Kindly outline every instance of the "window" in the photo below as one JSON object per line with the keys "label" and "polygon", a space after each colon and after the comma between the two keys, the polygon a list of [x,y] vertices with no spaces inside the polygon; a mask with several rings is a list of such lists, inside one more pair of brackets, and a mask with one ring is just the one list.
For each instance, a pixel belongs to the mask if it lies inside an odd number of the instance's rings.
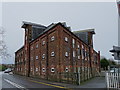
{"label": "window", "polygon": [[36,48],[38,48],[38,44],[37,43]]}
{"label": "window", "polygon": [[53,68],[51,68],[51,72],[55,72],[55,69]]}
{"label": "window", "polygon": [[36,61],[38,58],[38,56],[36,56]]}
{"label": "window", "polygon": [[44,42],[43,40],[42,45],[45,45],[45,41]]}
{"label": "window", "polygon": [[31,50],[33,50],[33,47],[31,47]]}
{"label": "window", "polygon": [[72,39],[73,49],[75,46],[75,39]]}
{"label": "window", "polygon": [[65,56],[68,57],[68,52],[65,52]]}
{"label": "window", "polygon": [[87,57],[87,53],[85,49],[85,57]]}
{"label": "window", "polygon": [[80,45],[78,45],[78,48],[80,48]]}
{"label": "window", "polygon": [[33,57],[31,57],[31,60],[33,60]]}
{"label": "window", "polygon": [[47,70],[44,68],[42,68],[42,72],[45,72]]}
{"label": "window", "polygon": [[72,43],[75,44],[75,39],[72,39]]}
{"label": "window", "polygon": [[80,59],[80,56],[78,56],[78,59]]}
{"label": "window", "polygon": [[51,38],[51,41],[54,41],[55,39],[55,37],[53,35]]}
{"label": "window", "polygon": [[68,38],[66,37],[65,36],[65,41],[68,42]]}
{"label": "window", "polygon": [[36,68],[36,71],[38,71],[38,68]]}
{"label": "window", "polygon": [[81,55],[81,51],[79,47],[77,50],[78,55]]}
{"label": "window", "polygon": [[42,57],[42,59],[45,59],[45,54],[43,54]]}
{"label": "window", "polygon": [[87,60],[87,51],[85,49],[85,60]]}
{"label": "window", "polygon": [[27,40],[27,36],[26,35],[25,40]]}
{"label": "window", "polygon": [[85,53],[84,49],[82,49],[81,53],[82,51],[82,59],[84,59]]}
{"label": "window", "polygon": [[32,67],[31,70],[32,72]]}
{"label": "window", "polygon": [[81,53],[82,55],[82,59],[84,59],[84,46],[82,45]]}
{"label": "window", "polygon": [[66,72],[70,71],[68,69],[68,67],[66,67],[65,72]]}
{"label": "window", "polygon": [[55,56],[55,53],[53,52],[51,52],[51,56]]}
{"label": "window", "polygon": [[73,57],[75,57],[75,51],[73,51]]}

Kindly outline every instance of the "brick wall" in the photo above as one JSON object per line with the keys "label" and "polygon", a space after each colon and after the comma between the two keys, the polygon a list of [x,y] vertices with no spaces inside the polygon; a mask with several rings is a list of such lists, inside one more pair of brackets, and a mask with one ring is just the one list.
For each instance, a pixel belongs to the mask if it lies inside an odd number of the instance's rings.
{"label": "brick wall", "polygon": [[[90,46],[89,46],[82,41],[71,32],[66,29],[65,27],[60,24],[58,24],[53,28],[40,36],[36,39],[31,42],[30,41],[31,34],[32,30],[31,31],[31,26],[27,26],[28,30],[25,30],[25,44],[23,49],[18,50],[15,54],[15,59],[16,57],[15,63],[16,65],[15,72],[18,74],[35,77],[52,80],[54,79],[58,81],[61,79],[66,79],[66,77],[61,73],[80,73],[81,77],[80,75],[81,81],[82,81],[86,80],[94,76],[96,72],[96,70],[99,71],[100,69],[100,54],[99,54],[93,49],[93,45],[92,34],[90,33],[88,33]],[[21,57],[18,55],[22,52],[24,53],[22,57]],[[25,62],[20,64],[18,63],[16,63],[20,60],[22,60],[19,62]],[[19,69],[17,71],[17,68],[21,68]],[[70,77],[69,80],[71,80]],[[27,35],[27,39],[26,37]],[[21,69],[22,67],[22,71]]]}

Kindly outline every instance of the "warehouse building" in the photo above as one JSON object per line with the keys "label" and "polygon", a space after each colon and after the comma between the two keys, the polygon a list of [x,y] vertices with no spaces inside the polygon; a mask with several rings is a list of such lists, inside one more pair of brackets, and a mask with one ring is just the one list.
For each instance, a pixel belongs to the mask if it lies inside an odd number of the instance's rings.
{"label": "warehouse building", "polygon": [[23,22],[22,28],[24,28],[25,32],[24,42],[24,46],[15,52],[15,73],[21,75],[39,78],[49,80],[61,82],[78,83],[82,82],[98,75],[100,71],[100,51],[96,52],[93,47],[93,35],[95,34],[94,29],[90,29],[86,30],[72,32],[70,28],[71,27],[67,27],[66,23],[60,23],[62,22],[57,23],[53,23],[48,26],[44,26],[42,25],[29,22]]}

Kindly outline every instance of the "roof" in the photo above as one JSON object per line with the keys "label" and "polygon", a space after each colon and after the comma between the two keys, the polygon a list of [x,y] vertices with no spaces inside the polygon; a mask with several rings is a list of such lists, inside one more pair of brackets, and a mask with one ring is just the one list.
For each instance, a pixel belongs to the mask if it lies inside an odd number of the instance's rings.
{"label": "roof", "polygon": [[25,28],[27,24],[28,25],[31,25],[39,27],[46,27],[46,26],[39,24],[29,22],[23,21],[22,24],[23,22],[22,28]]}
{"label": "roof", "polygon": [[77,33],[86,32],[91,32],[92,34],[96,34],[95,33],[94,29],[87,29],[85,30],[73,31],[73,33]]}
{"label": "roof", "polygon": [[83,41],[88,45],[89,45],[89,39],[88,32],[93,33],[91,34],[95,34],[94,29],[88,29],[84,30],[74,31],[72,32]]}
{"label": "roof", "polygon": [[116,52],[120,52],[120,47],[116,46],[115,47],[114,45],[112,50],[110,50],[110,52],[115,53]]}
{"label": "roof", "polygon": [[120,4],[120,1],[118,1],[117,4]]}
{"label": "roof", "polygon": [[59,24],[63,26],[65,28],[73,35],[81,40],[84,44],[89,45],[86,43],[81,39],[72,32],[71,33],[71,28],[69,26],[68,28],[65,22],[59,22],[57,23],[53,23],[46,27],[46,28],[43,32],[39,34],[39,36],[31,41],[32,42],[38,38],[45,33],[53,28],[57,25]]}
{"label": "roof", "polygon": [[[74,34],[74,32],[76,33],[77,32],[94,32],[94,29],[90,29],[79,31],[78,31],[71,32],[70,26],[69,28],[68,26],[67,28],[66,23],[62,22],[64,23],[59,22],[57,23],[53,23],[51,24],[47,27],[46,28],[42,33],[40,33],[38,37],[31,41],[32,42],[38,38],[43,34],[45,33],[56,26],[56,25],[60,24],[61,25],[65,28],[73,35],[85,44],[88,45],[88,44],[84,42],[84,41]],[[22,28],[24,28],[24,25],[31,25],[42,26],[41,24],[37,24],[29,22],[27,22],[23,21],[24,24],[23,23]],[[16,51],[16,52],[25,47],[23,45],[23,47]],[[44,27],[45,27],[45,26],[44,25]]]}

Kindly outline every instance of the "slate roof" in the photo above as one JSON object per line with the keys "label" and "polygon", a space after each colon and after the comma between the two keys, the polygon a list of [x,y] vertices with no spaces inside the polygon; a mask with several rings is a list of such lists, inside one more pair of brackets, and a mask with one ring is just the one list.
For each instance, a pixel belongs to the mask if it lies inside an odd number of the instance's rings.
{"label": "slate roof", "polygon": [[72,32],[78,37],[84,42],[88,45],[89,43],[88,32],[92,32],[90,33],[95,34],[94,29],[88,29],[84,30],[74,31]]}
{"label": "slate roof", "polygon": [[[55,26],[56,26],[56,24],[60,23],[70,31],[71,31],[71,29],[69,26],[68,28],[65,22],[63,22],[53,23],[48,26],[46,26],[39,24],[29,22],[23,21],[22,29],[23,28],[25,28],[27,24],[28,25],[33,25],[31,26],[35,29],[31,32],[33,33],[32,37],[33,37],[31,41],[35,40],[37,38],[41,35],[45,33]],[[92,32],[90,33],[95,34],[94,29],[87,29],[85,30],[73,31],[72,33],[80,39],[85,43],[88,45],[88,32]]]}

